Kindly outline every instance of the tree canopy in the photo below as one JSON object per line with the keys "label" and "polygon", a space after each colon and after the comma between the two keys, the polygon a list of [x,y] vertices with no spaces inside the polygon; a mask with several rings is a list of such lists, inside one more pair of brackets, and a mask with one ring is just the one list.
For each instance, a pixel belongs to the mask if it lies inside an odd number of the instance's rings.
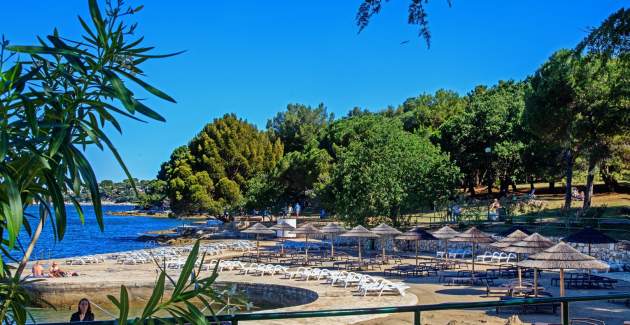
{"label": "tree canopy", "polygon": [[[430,207],[436,202],[442,202],[453,194],[459,179],[459,169],[450,162],[448,156],[444,154],[427,139],[415,134],[404,131],[402,125],[399,121],[382,117],[366,116],[355,119],[367,119],[375,123],[361,137],[344,147],[339,147],[338,158],[328,190],[334,199],[334,206],[339,217],[351,224],[364,224],[375,222],[369,218],[387,217],[397,225],[400,221],[400,216],[423,207]],[[353,125],[363,124],[359,122]]]}
{"label": "tree canopy", "polygon": [[190,141],[188,145],[177,148],[171,156],[170,160],[162,165],[158,178],[167,183],[167,191],[173,212],[180,214],[203,212],[208,211],[215,214],[221,213],[223,209],[239,207],[243,204],[243,193],[247,191],[248,181],[259,174],[271,171],[282,156],[283,148],[279,140],[272,142],[266,132],[259,131],[255,126],[244,121],[232,114],[228,114],[206,125],[201,132]]}

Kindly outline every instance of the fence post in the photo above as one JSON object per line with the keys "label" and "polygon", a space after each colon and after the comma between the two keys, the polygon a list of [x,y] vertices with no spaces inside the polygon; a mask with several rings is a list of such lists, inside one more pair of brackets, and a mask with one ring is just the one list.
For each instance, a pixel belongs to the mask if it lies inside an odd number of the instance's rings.
{"label": "fence post", "polygon": [[569,305],[567,301],[562,301],[561,304],[561,324],[564,325],[569,325]]}
{"label": "fence post", "polygon": [[414,325],[421,325],[421,315],[420,311],[414,311]]}

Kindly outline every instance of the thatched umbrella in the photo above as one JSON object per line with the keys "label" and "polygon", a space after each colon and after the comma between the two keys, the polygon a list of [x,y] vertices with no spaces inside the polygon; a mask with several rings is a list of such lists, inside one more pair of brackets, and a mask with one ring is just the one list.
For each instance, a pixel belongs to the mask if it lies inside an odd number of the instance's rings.
{"label": "thatched umbrella", "polygon": [[506,237],[511,234],[517,230],[519,230],[523,232],[527,235],[531,235],[532,233],[524,227],[523,226],[515,225],[517,226],[513,226],[508,229],[498,233],[495,235],[502,237]]}
{"label": "thatched umbrella", "polygon": [[259,246],[259,236],[262,235],[271,235],[276,233],[272,230],[260,223],[257,223],[252,226],[241,232],[246,233],[255,234],[256,236],[256,241],[257,255],[259,258],[260,253]]}
{"label": "thatched umbrella", "polygon": [[506,237],[494,243],[490,244],[491,247],[498,248],[500,249],[503,248],[510,246],[515,243],[520,241],[527,237],[529,235],[522,231],[517,229]]}
{"label": "thatched umbrella", "polygon": [[460,233],[452,229],[452,228],[448,226],[444,226],[431,234],[438,239],[444,240],[445,250],[445,255],[448,260],[448,241],[453,238],[460,234]]}
{"label": "thatched umbrella", "polygon": [[416,265],[418,265],[418,246],[420,240],[439,240],[435,236],[430,233],[419,227],[416,227],[400,235],[396,236],[396,240],[411,240],[415,241]]}
{"label": "thatched umbrella", "polygon": [[305,235],[305,261],[308,265],[308,243],[309,235],[317,234],[321,234],[320,230],[315,227],[310,223],[307,223],[293,230],[293,232],[297,234],[301,234]]}
{"label": "thatched umbrella", "polygon": [[451,239],[452,242],[467,242],[472,243],[472,276],[474,279],[475,269],[475,248],[476,244],[483,243],[491,243],[495,241],[491,236],[479,230],[475,227],[473,227]]}
{"label": "thatched umbrella", "polygon": [[382,249],[382,253],[383,263],[385,263],[385,256],[386,252],[385,247],[386,240],[388,236],[392,236],[401,234],[402,232],[384,223],[382,223],[376,227],[375,227],[370,230],[381,237]]}
{"label": "thatched umbrella", "polygon": [[566,242],[577,243],[581,243],[588,244],[588,255],[591,255],[591,244],[606,244],[615,243],[618,241],[591,227],[587,227],[564,238],[563,241]]}
{"label": "thatched umbrella", "polygon": [[[283,221],[279,223],[268,228],[275,231],[282,231],[283,233],[287,231],[292,231],[296,229],[296,228],[289,224],[284,221]],[[284,244],[285,240],[283,235],[281,238],[281,254],[284,255]]]}
{"label": "thatched umbrella", "polygon": [[329,234],[331,237],[331,258],[334,258],[334,242],[335,236],[343,233],[347,230],[344,227],[338,224],[330,222],[320,230],[320,231],[325,234]]}
{"label": "thatched umbrella", "polygon": [[372,232],[364,227],[360,225],[358,225],[347,232],[339,236],[344,237],[354,237],[359,239],[358,242],[358,252],[359,262],[363,261],[362,260],[361,243],[361,238],[375,238],[379,237],[378,235]]}
{"label": "thatched umbrella", "polygon": [[[531,235],[518,242],[513,243],[509,246],[501,248],[504,252],[509,252],[519,254],[535,254],[540,252],[554,245],[552,241],[541,235],[537,233]],[[538,297],[538,278],[537,280],[538,273],[536,268],[534,268],[534,288],[535,296]],[[519,285],[522,285],[521,267],[517,263],[518,269]]]}
{"label": "thatched umbrella", "polygon": [[559,269],[560,273],[560,295],[565,296],[564,279],[564,269],[607,269],[609,266],[605,263],[585,254],[581,253],[569,245],[563,242],[561,242],[539,253],[532,255],[526,260],[519,262],[518,265],[524,267],[547,269]]}

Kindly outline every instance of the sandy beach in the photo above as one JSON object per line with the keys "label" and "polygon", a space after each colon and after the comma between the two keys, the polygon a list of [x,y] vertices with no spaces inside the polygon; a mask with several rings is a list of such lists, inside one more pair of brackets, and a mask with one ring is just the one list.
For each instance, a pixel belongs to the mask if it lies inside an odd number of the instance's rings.
{"label": "sandy beach", "polygon": [[[268,276],[239,275],[237,271],[223,271],[217,281],[229,283],[242,283],[284,286],[309,290],[316,293],[317,299],[311,302],[296,306],[278,309],[273,311],[295,311],[368,307],[376,307],[453,302],[466,302],[498,300],[500,296],[494,295],[486,298],[486,288],[477,286],[450,286],[438,283],[435,277],[392,279],[394,281],[401,281],[410,286],[405,296],[389,295],[380,297],[374,296],[362,297],[354,289],[333,287],[316,280],[306,281],[287,280],[278,275]],[[121,284],[130,288],[131,299],[139,304],[146,300],[156,280],[156,266],[152,263],[134,265],[118,264],[112,259],[107,259],[109,254],[104,254],[105,259],[104,263],[80,265],[66,265],[64,260],[59,260],[64,270],[78,272],[78,277],[50,278],[36,284],[31,288],[54,305],[63,309],[71,308],[81,297],[85,296],[107,309],[112,308],[105,296],[109,294],[117,295]],[[497,314],[493,308],[488,310],[453,310],[422,313],[422,324],[505,324],[507,318],[519,311],[508,311]],[[604,301],[572,304],[571,313],[572,317],[590,317],[604,320],[608,324],[621,324],[625,320],[630,319],[630,309],[622,304]],[[412,324],[412,314],[402,314],[291,320],[291,324]],[[620,280],[614,290],[568,290],[566,295],[592,295],[630,291],[630,283]],[[518,317],[525,322],[559,322],[559,315],[541,314],[523,314]],[[558,296],[558,288],[548,284],[554,273],[545,272],[541,280],[541,285],[554,296]],[[230,251],[211,258],[229,259],[239,256],[242,252]],[[383,276],[380,270],[362,272],[376,276]],[[275,322],[269,321],[264,324],[287,324],[287,322]],[[171,270],[168,274],[177,275],[177,270]],[[270,245],[274,242],[264,242],[263,245]],[[489,267],[481,265],[480,270]]]}

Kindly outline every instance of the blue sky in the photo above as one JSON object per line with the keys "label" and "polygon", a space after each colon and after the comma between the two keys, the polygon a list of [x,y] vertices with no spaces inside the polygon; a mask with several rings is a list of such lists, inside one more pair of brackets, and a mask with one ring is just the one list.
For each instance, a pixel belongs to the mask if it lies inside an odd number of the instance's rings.
{"label": "blue sky", "polygon": [[[389,1],[362,34],[358,34],[354,19],[360,0],[276,1],[126,1],[132,5],[146,4],[144,10],[132,18],[139,23],[138,34],[145,36],[145,44],[154,46],[161,52],[188,50],[178,57],[146,63],[147,81],[173,96],[179,104],[150,100],[150,105],[164,115],[168,122],[144,124],[132,121],[123,121],[124,134],[120,136],[112,129],[108,130],[135,178],[152,178],[174,148],[184,144],[211,120],[231,111],[262,128],[268,119],[291,103],[317,104],[323,102],[337,116],[343,116],[354,106],[376,110],[401,103],[407,98],[442,88],[452,89],[464,94],[478,84],[492,84],[501,79],[521,79],[531,73],[557,49],[573,46],[586,35],[587,27],[597,25],[612,12],[622,7],[625,2],[617,0],[567,1],[471,1],[453,0],[450,9],[446,0],[432,0],[428,6],[432,42],[430,50],[417,35],[417,27],[406,25],[406,0]],[[0,18],[0,31],[14,44],[33,44],[37,35],[47,35],[56,26],[65,37],[77,38],[81,30],[75,15],[87,16],[87,0],[54,1],[21,0],[2,3],[3,13],[16,13]],[[109,153],[89,149],[88,154],[100,179],[122,180],[123,174]]]}

